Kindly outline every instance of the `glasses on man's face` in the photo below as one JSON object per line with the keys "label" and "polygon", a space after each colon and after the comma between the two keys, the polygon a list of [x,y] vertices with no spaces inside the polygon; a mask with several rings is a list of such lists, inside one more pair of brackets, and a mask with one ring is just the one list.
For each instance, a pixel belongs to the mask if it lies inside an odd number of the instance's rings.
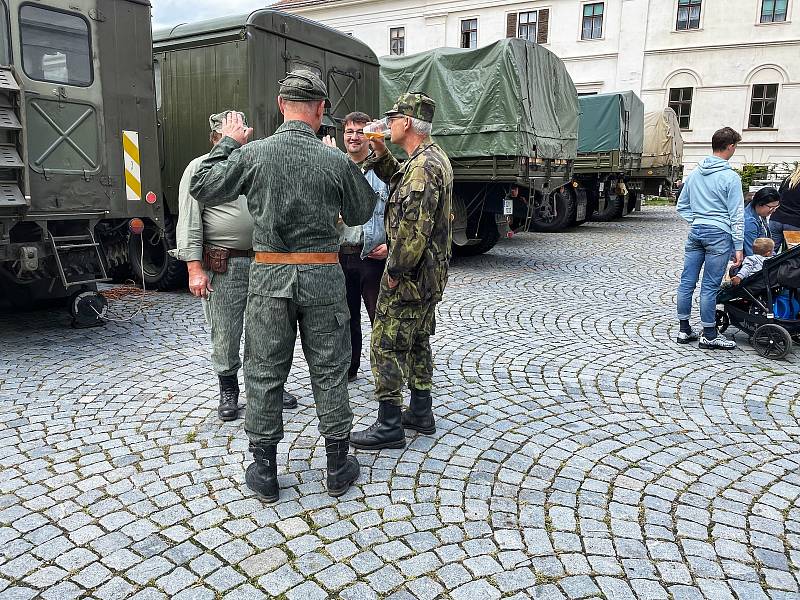
{"label": "glasses on man's face", "polygon": [[769,209],[772,212],[778,209],[780,205],[779,201],[778,203],[776,203],[766,204],[765,207]]}
{"label": "glasses on man's face", "polygon": [[345,136],[350,137],[364,137],[364,130],[362,129],[355,130],[349,129],[345,129],[344,134]]}

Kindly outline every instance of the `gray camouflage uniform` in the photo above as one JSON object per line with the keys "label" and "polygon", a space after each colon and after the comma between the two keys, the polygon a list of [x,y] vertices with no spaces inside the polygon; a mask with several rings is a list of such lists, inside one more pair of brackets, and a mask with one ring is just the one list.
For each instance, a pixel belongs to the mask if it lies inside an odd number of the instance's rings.
{"label": "gray camouflage uniform", "polygon": [[[253,247],[257,251],[280,253],[338,252],[339,238],[336,226],[339,213],[347,225],[363,224],[371,217],[377,196],[358,167],[343,152],[323,145],[309,125],[300,121],[286,121],[271,137],[242,145],[228,137],[223,138],[200,165],[192,181],[191,192],[198,201],[211,206],[245,195],[254,221]],[[244,373],[249,398],[244,428],[253,444],[276,444],[283,436],[281,391],[291,366],[298,324],[304,355],[308,362],[321,435],[338,441],[348,437],[353,423],[345,378],[350,359],[349,317],[342,270],[338,264],[265,264],[254,262],[251,267],[246,318]]]}

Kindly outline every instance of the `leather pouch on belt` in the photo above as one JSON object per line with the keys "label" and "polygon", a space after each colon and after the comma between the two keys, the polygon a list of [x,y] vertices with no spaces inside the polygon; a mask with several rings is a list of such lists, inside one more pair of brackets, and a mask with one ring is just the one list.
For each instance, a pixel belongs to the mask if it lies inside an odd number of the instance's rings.
{"label": "leather pouch on belt", "polygon": [[203,263],[206,269],[207,269],[214,273],[223,273],[227,272],[228,264],[230,253],[229,249],[212,245],[203,245]]}

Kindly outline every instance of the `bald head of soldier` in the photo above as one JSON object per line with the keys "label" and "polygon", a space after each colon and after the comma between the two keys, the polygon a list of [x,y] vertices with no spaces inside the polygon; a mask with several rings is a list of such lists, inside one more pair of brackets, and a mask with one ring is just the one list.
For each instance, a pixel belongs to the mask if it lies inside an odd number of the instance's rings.
{"label": "bald head of soldier", "polygon": [[290,72],[285,78],[279,81],[280,86],[278,98],[278,105],[281,112],[284,116],[284,121],[296,120],[306,122],[315,132],[320,128],[326,105],[329,105],[326,86],[316,74],[308,70],[301,69]]}

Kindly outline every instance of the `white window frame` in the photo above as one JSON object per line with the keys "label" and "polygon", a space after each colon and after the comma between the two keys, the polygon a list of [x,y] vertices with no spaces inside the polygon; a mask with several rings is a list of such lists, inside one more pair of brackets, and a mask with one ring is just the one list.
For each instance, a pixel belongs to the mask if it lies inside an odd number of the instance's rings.
{"label": "white window frame", "polygon": [[[595,42],[604,40],[606,36],[607,16],[608,2],[601,0],[587,0],[580,3],[580,16],[578,40],[584,42]],[[584,7],[587,5],[592,5],[595,4],[603,4],[603,9],[601,31],[601,36],[597,38],[584,38],[583,35]]]}
{"label": "white window frame", "polygon": [[[520,14],[536,13],[535,38],[532,42],[538,44],[538,30],[540,21],[539,20],[539,14],[541,8],[548,8],[546,7],[538,7],[540,8],[523,9],[516,11],[517,17],[517,25],[516,38],[527,39],[529,38],[521,38],[520,33]],[[528,22],[524,25],[530,25]]]}
{"label": "white window frame", "polygon": [[[405,56],[407,52],[407,34],[406,36],[407,28],[405,25],[395,25],[389,27],[387,32],[388,42],[388,56]],[[394,54],[392,51],[392,43],[393,39],[392,34],[393,30],[397,30],[402,28],[403,52],[400,54]]]}
{"label": "white window frame", "polygon": [[677,20],[679,5],[680,7],[679,0],[674,0],[671,29],[672,33],[685,34],[701,31],[704,29],[704,21],[707,8],[707,4],[708,0],[702,0],[698,28],[694,29],[691,28],[687,29],[677,29]]}
{"label": "white window frame", "polygon": [[461,45],[462,41],[462,37],[463,31],[462,32],[463,22],[468,21],[474,20],[476,22],[475,39],[475,48],[470,47],[470,49],[478,48],[480,43],[480,20],[478,16],[474,16],[459,17],[459,21],[458,40],[459,48],[466,49]]}

